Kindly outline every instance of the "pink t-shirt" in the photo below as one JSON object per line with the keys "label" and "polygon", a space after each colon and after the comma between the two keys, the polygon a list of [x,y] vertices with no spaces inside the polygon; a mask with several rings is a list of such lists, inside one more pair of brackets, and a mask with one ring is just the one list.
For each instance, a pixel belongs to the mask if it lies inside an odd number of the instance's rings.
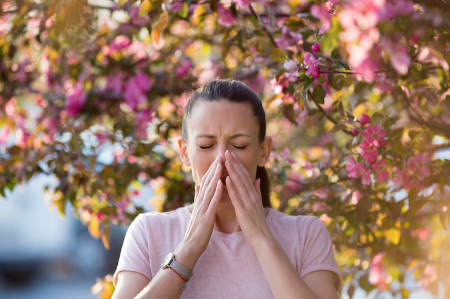
{"label": "pink t-shirt", "polygon": [[[218,299],[243,298],[253,298],[264,299],[274,298],[254,250],[247,243],[242,231],[227,234],[214,230],[207,248],[200,257],[193,270],[194,274],[188,282],[180,298],[185,299],[214,298]],[[125,238],[117,268],[113,277],[113,284],[117,284],[118,272],[123,271],[133,271],[145,275],[150,281],[161,268],[161,262],[168,253],[173,252],[184,237],[192,214],[187,206],[168,212],[151,212],[140,214],[130,226]],[[335,289],[339,292],[342,282],[342,278],[337,266],[329,233],[325,226],[317,217],[309,216],[294,216],[285,214],[268,207],[269,213],[266,220],[271,231],[297,270],[301,277],[318,270],[327,270],[335,273]]]}

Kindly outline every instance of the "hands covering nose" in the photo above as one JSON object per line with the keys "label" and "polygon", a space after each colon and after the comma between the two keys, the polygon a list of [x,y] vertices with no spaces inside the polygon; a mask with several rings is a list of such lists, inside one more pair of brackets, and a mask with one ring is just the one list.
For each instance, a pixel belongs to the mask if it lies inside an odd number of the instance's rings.
{"label": "hands covering nose", "polygon": [[245,167],[237,156],[227,150],[225,154],[226,161],[225,166],[229,175],[226,179],[226,185],[228,194],[235,209],[236,215],[241,229],[247,242],[252,248],[262,242],[269,241],[273,238],[266,220],[265,210],[262,203],[260,184],[260,179],[253,181]]}

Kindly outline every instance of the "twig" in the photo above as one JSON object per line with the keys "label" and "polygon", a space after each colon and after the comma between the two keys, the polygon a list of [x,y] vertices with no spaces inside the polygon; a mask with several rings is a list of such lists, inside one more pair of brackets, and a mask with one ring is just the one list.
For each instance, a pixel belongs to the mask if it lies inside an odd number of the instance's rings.
{"label": "twig", "polygon": [[[335,124],[338,124],[338,122],[324,110],[316,100],[313,95],[312,95],[310,91],[307,91],[320,111],[324,114],[327,118],[328,119]],[[351,136],[354,137],[354,136],[350,131],[343,129],[345,130],[341,130],[346,133],[346,134]]]}
{"label": "twig", "polygon": [[271,41],[275,47],[279,48],[276,43],[273,37],[264,24],[260,18],[256,13],[253,8],[251,4],[249,4],[250,11],[252,12],[252,15],[256,17],[258,21],[258,22],[263,29],[266,33]]}

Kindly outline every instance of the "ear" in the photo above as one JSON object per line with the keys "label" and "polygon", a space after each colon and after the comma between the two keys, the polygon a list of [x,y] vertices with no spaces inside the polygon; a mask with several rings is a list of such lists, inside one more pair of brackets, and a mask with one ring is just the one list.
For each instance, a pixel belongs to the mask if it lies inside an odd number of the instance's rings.
{"label": "ear", "polygon": [[189,158],[187,152],[187,146],[182,139],[183,138],[179,138],[178,141],[179,149],[181,158],[185,166],[190,166],[190,163]]}
{"label": "ear", "polygon": [[273,140],[272,139],[269,135],[267,138],[266,136],[261,146],[261,150],[262,149],[260,158],[258,162],[258,166],[262,167],[266,164],[270,157]]}

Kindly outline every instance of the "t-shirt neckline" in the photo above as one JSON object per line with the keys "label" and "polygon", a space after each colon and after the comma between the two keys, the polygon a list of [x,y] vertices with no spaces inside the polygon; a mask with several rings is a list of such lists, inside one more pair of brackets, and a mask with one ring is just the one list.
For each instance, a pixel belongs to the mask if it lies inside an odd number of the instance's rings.
{"label": "t-shirt neckline", "polygon": [[[243,239],[245,238],[243,233],[242,230],[231,234],[227,234],[213,229],[212,235],[211,238],[226,239],[228,240]],[[182,211],[189,221],[192,215],[192,214],[187,206],[181,208]],[[268,223],[273,214],[273,209],[271,208],[264,208],[269,210],[269,212],[267,216],[266,215],[266,220]]]}

